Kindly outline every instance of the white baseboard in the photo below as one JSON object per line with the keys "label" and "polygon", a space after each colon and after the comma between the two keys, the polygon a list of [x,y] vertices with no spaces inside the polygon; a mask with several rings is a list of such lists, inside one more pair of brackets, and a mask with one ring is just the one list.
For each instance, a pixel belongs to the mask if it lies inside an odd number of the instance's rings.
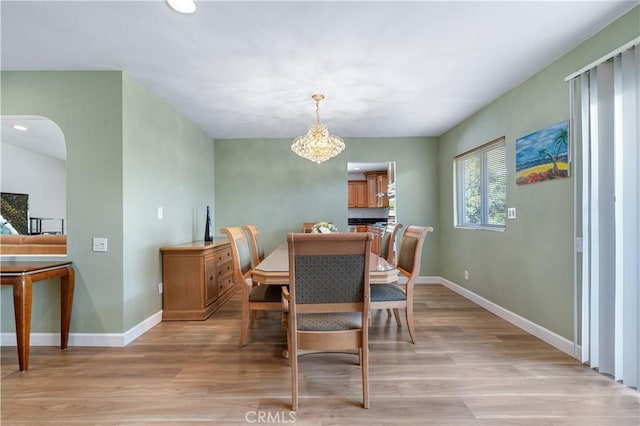
{"label": "white baseboard", "polygon": [[580,349],[578,346],[578,353],[573,353],[576,349],[573,342],[543,327],[488,300],[453,282],[438,276],[441,284],[496,315],[505,320],[573,357],[579,359]]}
{"label": "white baseboard", "polygon": [[[423,276],[417,278],[416,283],[426,285],[441,284],[494,314],[575,358],[580,359],[581,347],[575,348],[573,342],[494,303],[447,279],[437,276]],[[95,334],[79,333],[70,333],[69,346],[119,347],[126,346],[152,328],[162,320],[162,311],[159,311],[126,332],[121,334],[113,333],[99,333]],[[31,333],[31,346],[58,346],[60,342],[60,333]],[[0,333],[0,346],[16,346],[16,338],[15,333]]]}
{"label": "white baseboard", "polygon": [[442,278],[438,276],[419,276],[418,278],[417,276],[415,283],[418,284],[432,284],[430,285],[437,284],[442,284],[441,279],[442,281]]}
{"label": "white baseboard", "polygon": [[[70,333],[68,346],[107,347],[122,347],[127,345],[139,337],[152,328],[162,320],[162,311],[159,311],[124,333]],[[31,333],[30,342],[30,346],[60,346],[60,333]],[[0,333],[0,346],[16,346],[17,342],[15,333]]]}
{"label": "white baseboard", "polygon": [[162,311],[159,311],[140,323],[124,333],[123,338],[123,346],[127,345],[145,333],[156,325],[162,321]]}
{"label": "white baseboard", "polygon": [[[416,284],[431,285],[436,284],[440,284],[448,288],[512,324],[533,335],[560,350],[577,359],[581,359],[581,345],[576,345],[571,341],[496,304],[447,279],[437,276],[421,276],[416,279]],[[400,282],[405,277],[401,277]]]}

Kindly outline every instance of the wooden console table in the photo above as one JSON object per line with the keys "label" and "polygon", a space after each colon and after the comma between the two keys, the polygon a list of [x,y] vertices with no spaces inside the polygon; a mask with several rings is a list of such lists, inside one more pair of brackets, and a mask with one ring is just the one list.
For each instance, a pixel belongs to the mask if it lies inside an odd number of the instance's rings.
{"label": "wooden console table", "polygon": [[71,261],[59,262],[35,261],[2,261],[0,265],[1,285],[13,285],[13,293],[18,356],[19,360],[19,368],[21,372],[28,370],[30,341],[32,299],[32,283],[38,281],[56,277],[60,277],[61,289],[61,349],[67,349],[74,288],[74,272]]}

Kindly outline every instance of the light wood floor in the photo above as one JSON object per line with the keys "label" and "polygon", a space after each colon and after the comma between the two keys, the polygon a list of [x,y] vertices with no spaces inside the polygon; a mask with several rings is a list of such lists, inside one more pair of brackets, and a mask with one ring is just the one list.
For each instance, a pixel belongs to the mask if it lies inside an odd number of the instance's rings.
{"label": "light wood floor", "polygon": [[370,379],[371,409],[362,409],[360,371],[354,356],[346,354],[313,354],[300,357],[300,411],[290,414],[290,372],[287,361],[279,357],[286,341],[278,314],[271,313],[258,320],[244,349],[237,348],[240,324],[239,293],[205,322],[163,322],[125,348],[98,348],[70,347],[66,352],[54,347],[32,347],[29,372],[18,373],[16,347],[1,348],[1,425],[176,425],[195,424],[218,425],[262,424],[337,425],[375,425],[379,424],[493,426],[509,425],[640,426],[640,394],[580,364],[573,359],[441,286],[417,286],[416,317],[417,345],[410,344],[405,326],[401,330],[382,312],[375,314],[370,333]]}

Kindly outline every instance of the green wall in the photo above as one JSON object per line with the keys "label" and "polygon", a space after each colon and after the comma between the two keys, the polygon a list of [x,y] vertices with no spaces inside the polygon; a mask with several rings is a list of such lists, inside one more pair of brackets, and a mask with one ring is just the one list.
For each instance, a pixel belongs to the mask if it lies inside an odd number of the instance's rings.
{"label": "green wall", "polygon": [[[125,74],[123,78],[123,171],[124,261],[124,330],[129,329],[162,309],[162,298],[159,294],[157,284],[162,281],[162,265],[159,247],[203,238],[205,221],[206,205],[213,205],[214,174],[212,165],[214,161],[214,146],[211,138],[138,83]],[[162,207],[164,219],[158,219],[158,207]]]}
{"label": "green wall", "polygon": [[[213,204],[213,141],[197,128],[140,85],[121,72],[48,72],[2,72],[2,113],[8,115],[28,114],[45,116],[57,123],[64,133],[67,149],[67,184],[68,258],[74,262],[76,277],[71,333],[123,333],[161,310],[161,299],[156,284],[161,281],[161,260],[158,247],[189,241],[204,233],[205,204]],[[59,300],[59,286],[40,283],[34,286],[32,333],[51,333],[59,331],[59,304],[50,302]],[[10,286],[1,288],[2,332],[14,331],[12,295]],[[108,237],[108,251],[104,253],[91,252],[92,237]],[[157,220],[157,207],[164,207],[164,220]]]}
{"label": "green wall", "polygon": [[[569,84],[563,81],[565,77],[639,35],[640,24],[638,7],[521,85],[509,92],[441,136],[439,143],[439,212],[441,263],[442,276],[507,309],[568,339],[573,340],[573,181],[576,177],[520,186],[515,185],[515,140],[529,133],[569,118]],[[504,135],[506,139],[507,169],[507,205],[517,208],[517,220],[507,220],[506,233],[457,229],[453,227],[453,156]],[[464,280],[464,270],[469,270],[469,281]]]}
{"label": "green wall", "polygon": [[286,233],[300,231],[303,222],[324,220],[331,221],[342,231],[346,230],[348,213],[347,204],[347,162],[396,162],[396,174],[398,214],[397,219],[399,223],[433,225],[436,231],[427,238],[423,252],[422,275],[439,275],[440,256],[437,247],[438,233],[437,212],[437,141],[433,138],[346,138],[346,150],[335,158],[318,165],[295,155],[291,150],[292,139],[215,140],[215,165],[216,185],[215,192],[217,233],[222,226],[237,226],[253,223],[261,230],[267,252],[284,242]]}
{"label": "green wall", "polygon": [[[421,276],[442,276],[562,336],[572,338],[573,178],[518,187],[514,184],[515,138],[568,118],[568,87],[564,77],[640,34],[640,8],[636,8],[590,40],[438,138],[348,138],[345,153],[319,166],[292,154],[290,139],[218,140],[214,142],[151,93],[121,72],[14,71],[1,73],[2,115],[42,115],[58,123],[65,136],[68,156],[67,175],[68,255],[76,268],[76,286],[71,333],[123,333],[160,310],[161,299],[156,290],[162,274],[158,247],[199,239],[203,234],[205,205],[211,205],[217,234],[220,227],[255,223],[262,231],[267,251],[282,243],[287,232],[299,230],[303,221],[331,220],[344,230],[347,223],[347,162],[396,161],[397,169],[398,221],[404,224],[427,224],[436,228],[425,243]],[[518,219],[509,222],[505,233],[453,229],[452,156],[502,135],[506,136],[508,163],[507,205],[518,208]],[[32,332],[51,333],[59,330],[59,310],[57,285],[35,285]],[[14,331],[11,288],[1,288],[1,332]],[[91,252],[92,237],[109,237],[109,253]],[[164,207],[164,219],[157,220],[157,207]],[[464,280],[463,270],[469,270],[469,281]]]}
{"label": "green wall", "polygon": [[[99,333],[123,331],[123,268],[122,137],[122,78],[120,72],[44,72],[2,72],[2,115],[40,115],[55,121],[64,133],[67,151],[67,204],[68,258],[75,262],[76,280],[71,328],[71,332]],[[34,286],[32,324],[32,332],[59,332],[59,303],[51,303],[59,300],[59,286],[39,283]],[[11,288],[4,285],[1,290],[2,304],[2,332],[14,331],[12,295]],[[109,237],[107,254],[91,252],[92,237]]]}

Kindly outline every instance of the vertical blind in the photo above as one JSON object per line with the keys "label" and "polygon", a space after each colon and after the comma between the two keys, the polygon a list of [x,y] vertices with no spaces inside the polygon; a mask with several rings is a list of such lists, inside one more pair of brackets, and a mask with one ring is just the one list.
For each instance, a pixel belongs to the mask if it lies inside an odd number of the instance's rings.
{"label": "vertical blind", "polygon": [[487,194],[486,222],[490,225],[504,225],[505,221],[506,191],[506,155],[505,146],[501,145],[491,150],[486,152],[486,161],[487,173],[485,173]]}
{"label": "vertical blind", "polygon": [[581,318],[575,329],[581,326],[581,360],[602,373],[611,375],[618,381],[637,389],[640,383],[640,203],[640,122],[640,54],[636,40],[591,68],[567,78],[570,84],[572,127],[572,142],[580,153],[574,160],[580,162],[581,176],[576,176],[576,198],[580,199],[582,208],[576,210],[576,223],[581,223],[581,228],[576,230],[576,235],[582,235],[582,255],[575,257],[576,265],[574,269],[581,279],[580,288],[576,289],[576,305],[581,307]]}

